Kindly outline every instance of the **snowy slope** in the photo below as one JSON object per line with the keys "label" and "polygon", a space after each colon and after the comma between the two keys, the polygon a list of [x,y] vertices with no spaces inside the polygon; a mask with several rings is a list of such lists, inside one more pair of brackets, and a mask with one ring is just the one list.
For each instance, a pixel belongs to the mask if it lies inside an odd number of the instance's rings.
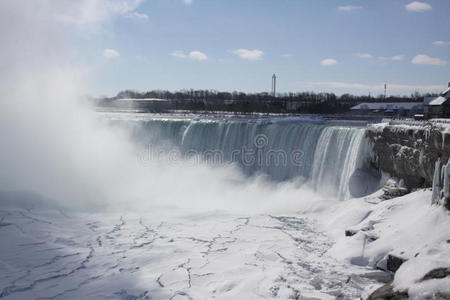
{"label": "snowy slope", "polygon": [[[339,204],[333,209],[321,216],[326,220],[323,224],[324,229],[335,239],[335,243],[327,253],[343,262],[376,268],[385,268],[387,255],[391,254],[407,260],[400,268],[395,275],[394,282],[394,289],[401,291],[409,291],[410,299],[424,299],[437,293],[450,294],[449,278],[424,282],[418,282],[430,271],[437,268],[450,268],[450,213],[441,206],[431,205],[431,190],[420,190],[404,196],[381,202],[377,197],[379,193],[363,199],[353,199]],[[350,237],[344,236],[344,230],[351,229],[357,234]]]}

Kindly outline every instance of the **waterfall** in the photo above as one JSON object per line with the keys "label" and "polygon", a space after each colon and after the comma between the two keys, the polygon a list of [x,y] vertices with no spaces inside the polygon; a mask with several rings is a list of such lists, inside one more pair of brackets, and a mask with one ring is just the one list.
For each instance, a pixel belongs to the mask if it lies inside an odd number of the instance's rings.
{"label": "waterfall", "polygon": [[316,190],[339,199],[346,199],[350,197],[349,188],[349,180],[355,170],[364,166],[368,159],[368,151],[369,147],[365,135],[365,129],[356,127],[330,126],[308,122],[303,122],[293,119],[284,120],[280,119],[244,119],[240,118],[222,119],[188,119],[155,118],[127,121],[127,125],[132,129],[134,138],[143,145],[155,145],[161,149],[176,149],[186,156],[201,156],[210,163],[222,164],[227,163],[237,163],[248,176],[260,173],[264,174],[274,181],[299,180],[306,182]]}
{"label": "waterfall", "polygon": [[331,183],[331,191],[336,190],[338,199],[344,199],[349,197],[349,181],[350,177],[357,168],[362,166],[364,159],[368,156],[366,142],[364,138],[365,133],[364,130],[352,128],[332,127],[326,127],[323,131],[319,139],[317,148],[314,157],[314,163],[312,173],[312,182],[316,190],[328,188]]}

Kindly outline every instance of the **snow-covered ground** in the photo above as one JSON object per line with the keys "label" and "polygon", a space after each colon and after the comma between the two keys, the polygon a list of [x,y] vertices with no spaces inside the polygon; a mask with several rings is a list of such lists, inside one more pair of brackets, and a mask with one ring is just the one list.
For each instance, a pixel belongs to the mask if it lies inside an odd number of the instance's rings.
{"label": "snow-covered ground", "polygon": [[[388,254],[407,260],[396,273],[393,284],[394,290],[408,292],[410,299],[432,299],[437,293],[450,295],[450,278],[436,279],[422,281],[423,277],[430,271],[439,268],[450,268],[450,218],[449,213],[444,207],[437,205],[431,205],[431,190],[420,190],[404,196],[384,201],[379,200],[378,196],[381,195],[381,191],[363,199],[354,199],[340,203],[333,209],[323,214],[325,220],[322,224],[324,229],[333,237],[335,242],[328,254],[338,259],[353,264],[375,268],[386,268],[386,260]],[[342,232],[343,227],[357,233],[350,237],[343,237]]]}
{"label": "snow-covered ground", "polygon": [[[382,263],[387,254],[393,253],[409,260],[398,271],[394,283],[397,288],[410,290],[411,295],[423,300],[423,293],[431,293],[437,289],[448,290],[448,278],[422,283],[416,283],[425,273],[436,267],[450,267],[448,256],[450,252],[450,217],[442,207],[430,205],[431,191],[419,191],[400,198],[380,202],[377,197],[379,193],[363,199],[356,199],[317,207],[312,211],[293,213],[288,215],[250,214],[245,215],[221,211],[195,212],[172,208],[156,208],[140,212],[124,212],[102,211],[86,213],[66,211],[49,207],[36,209],[31,206],[3,206],[0,210],[0,298],[11,299],[239,299],[354,299],[366,296],[390,277],[374,268]],[[358,233],[348,238],[344,235],[344,229],[352,229]]]}
{"label": "snow-covered ground", "polygon": [[450,132],[450,123],[448,119],[433,119],[420,121],[416,120],[408,119],[390,119],[385,118],[380,122],[367,125],[368,130],[375,132],[382,132],[384,128],[388,126],[394,131],[420,130],[430,130],[431,128],[440,130],[441,132],[448,133]]}

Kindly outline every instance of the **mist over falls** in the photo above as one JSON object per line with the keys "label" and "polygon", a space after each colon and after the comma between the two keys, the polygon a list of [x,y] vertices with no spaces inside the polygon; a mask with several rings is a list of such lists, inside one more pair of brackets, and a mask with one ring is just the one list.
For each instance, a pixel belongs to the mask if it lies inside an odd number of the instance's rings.
{"label": "mist over falls", "polygon": [[[142,160],[157,160],[163,155],[170,155],[172,164],[179,160],[192,159],[196,164],[221,165],[233,163],[238,165],[247,176],[262,175],[275,182],[296,181],[305,183],[316,191],[329,197],[344,200],[354,196],[362,196],[372,192],[377,188],[377,178],[370,175],[371,148],[366,137],[366,129],[354,127],[330,126],[298,119],[282,120],[275,118],[268,119],[240,118],[199,119],[179,118],[174,116],[167,118],[150,117],[138,120],[115,119],[112,123],[125,127],[132,132],[133,140],[145,148]],[[351,184],[359,186],[351,189]]]}
{"label": "mist over falls", "polygon": [[[334,127],[294,122],[261,122],[257,120],[226,121],[150,120],[140,122],[124,121],[134,132],[135,140],[146,149],[151,145],[166,149],[174,146],[182,152],[221,150],[223,162],[235,161],[243,172],[220,167],[212,170],[209,166],[187,164],[167,165],[163,157],[156,167],[138,161],[133,144],[126,137],[126,131],[99,124],[99,116],[83,103],[90,75],[89,68],[73,59],[73,44],[67,41],[65,31],[61,31],[61,22],[66,26],[78,24],[77,30],[86,34],[97,28],[102,28],[118,15],[133,11],[139,1],[130,1],[130,6],[108,5],[110,1],[98,1],[97,5],[78,4],[71,1],[39,2],[33,3],[23,0],[2,1],[0,13],[5,25],[0,28],[5,45],[0,62],[4,67],[0,73],[0,88],[2,92],[0,127],[2,139],[2,155],[0,159],[0,190],[24,190],[37,193],[61,203],[71,205],[85,204],[89,207],[117,206],[117,203],[167,202],[192,206],[196,200],[201,208],[215,208],[213,201],[229,204],[229,199],[239,199],[240,203],[247,202],[249,208],[254,209],[253,201],[259,201],[261,194],[269,204],[288,198],[298,205],[304,200],[306,191],[293,185],[276,190],[265,181],[241,176],[263,174],[273,181],[283,183],[307,181],[309,187],[340,199],[349,198],[349,181],[354,171],[365,165],[367,145],[363,129]],[[243,182],[239,189],[234,188],[234,182]],[[237,203],[220,206],[233,209]],[[257,164],[260,154],[264,163]]]}

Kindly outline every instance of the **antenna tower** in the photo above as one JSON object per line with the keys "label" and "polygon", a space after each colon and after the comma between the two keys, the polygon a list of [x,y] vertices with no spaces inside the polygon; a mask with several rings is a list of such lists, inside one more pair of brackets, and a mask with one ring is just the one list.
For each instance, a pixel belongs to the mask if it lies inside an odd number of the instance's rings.
{"label": "antenna tower", "polygon": [[272,79],[272,90],[271,92],[273,97],[276,97],[276,76],[277,75],[273,74]]}

